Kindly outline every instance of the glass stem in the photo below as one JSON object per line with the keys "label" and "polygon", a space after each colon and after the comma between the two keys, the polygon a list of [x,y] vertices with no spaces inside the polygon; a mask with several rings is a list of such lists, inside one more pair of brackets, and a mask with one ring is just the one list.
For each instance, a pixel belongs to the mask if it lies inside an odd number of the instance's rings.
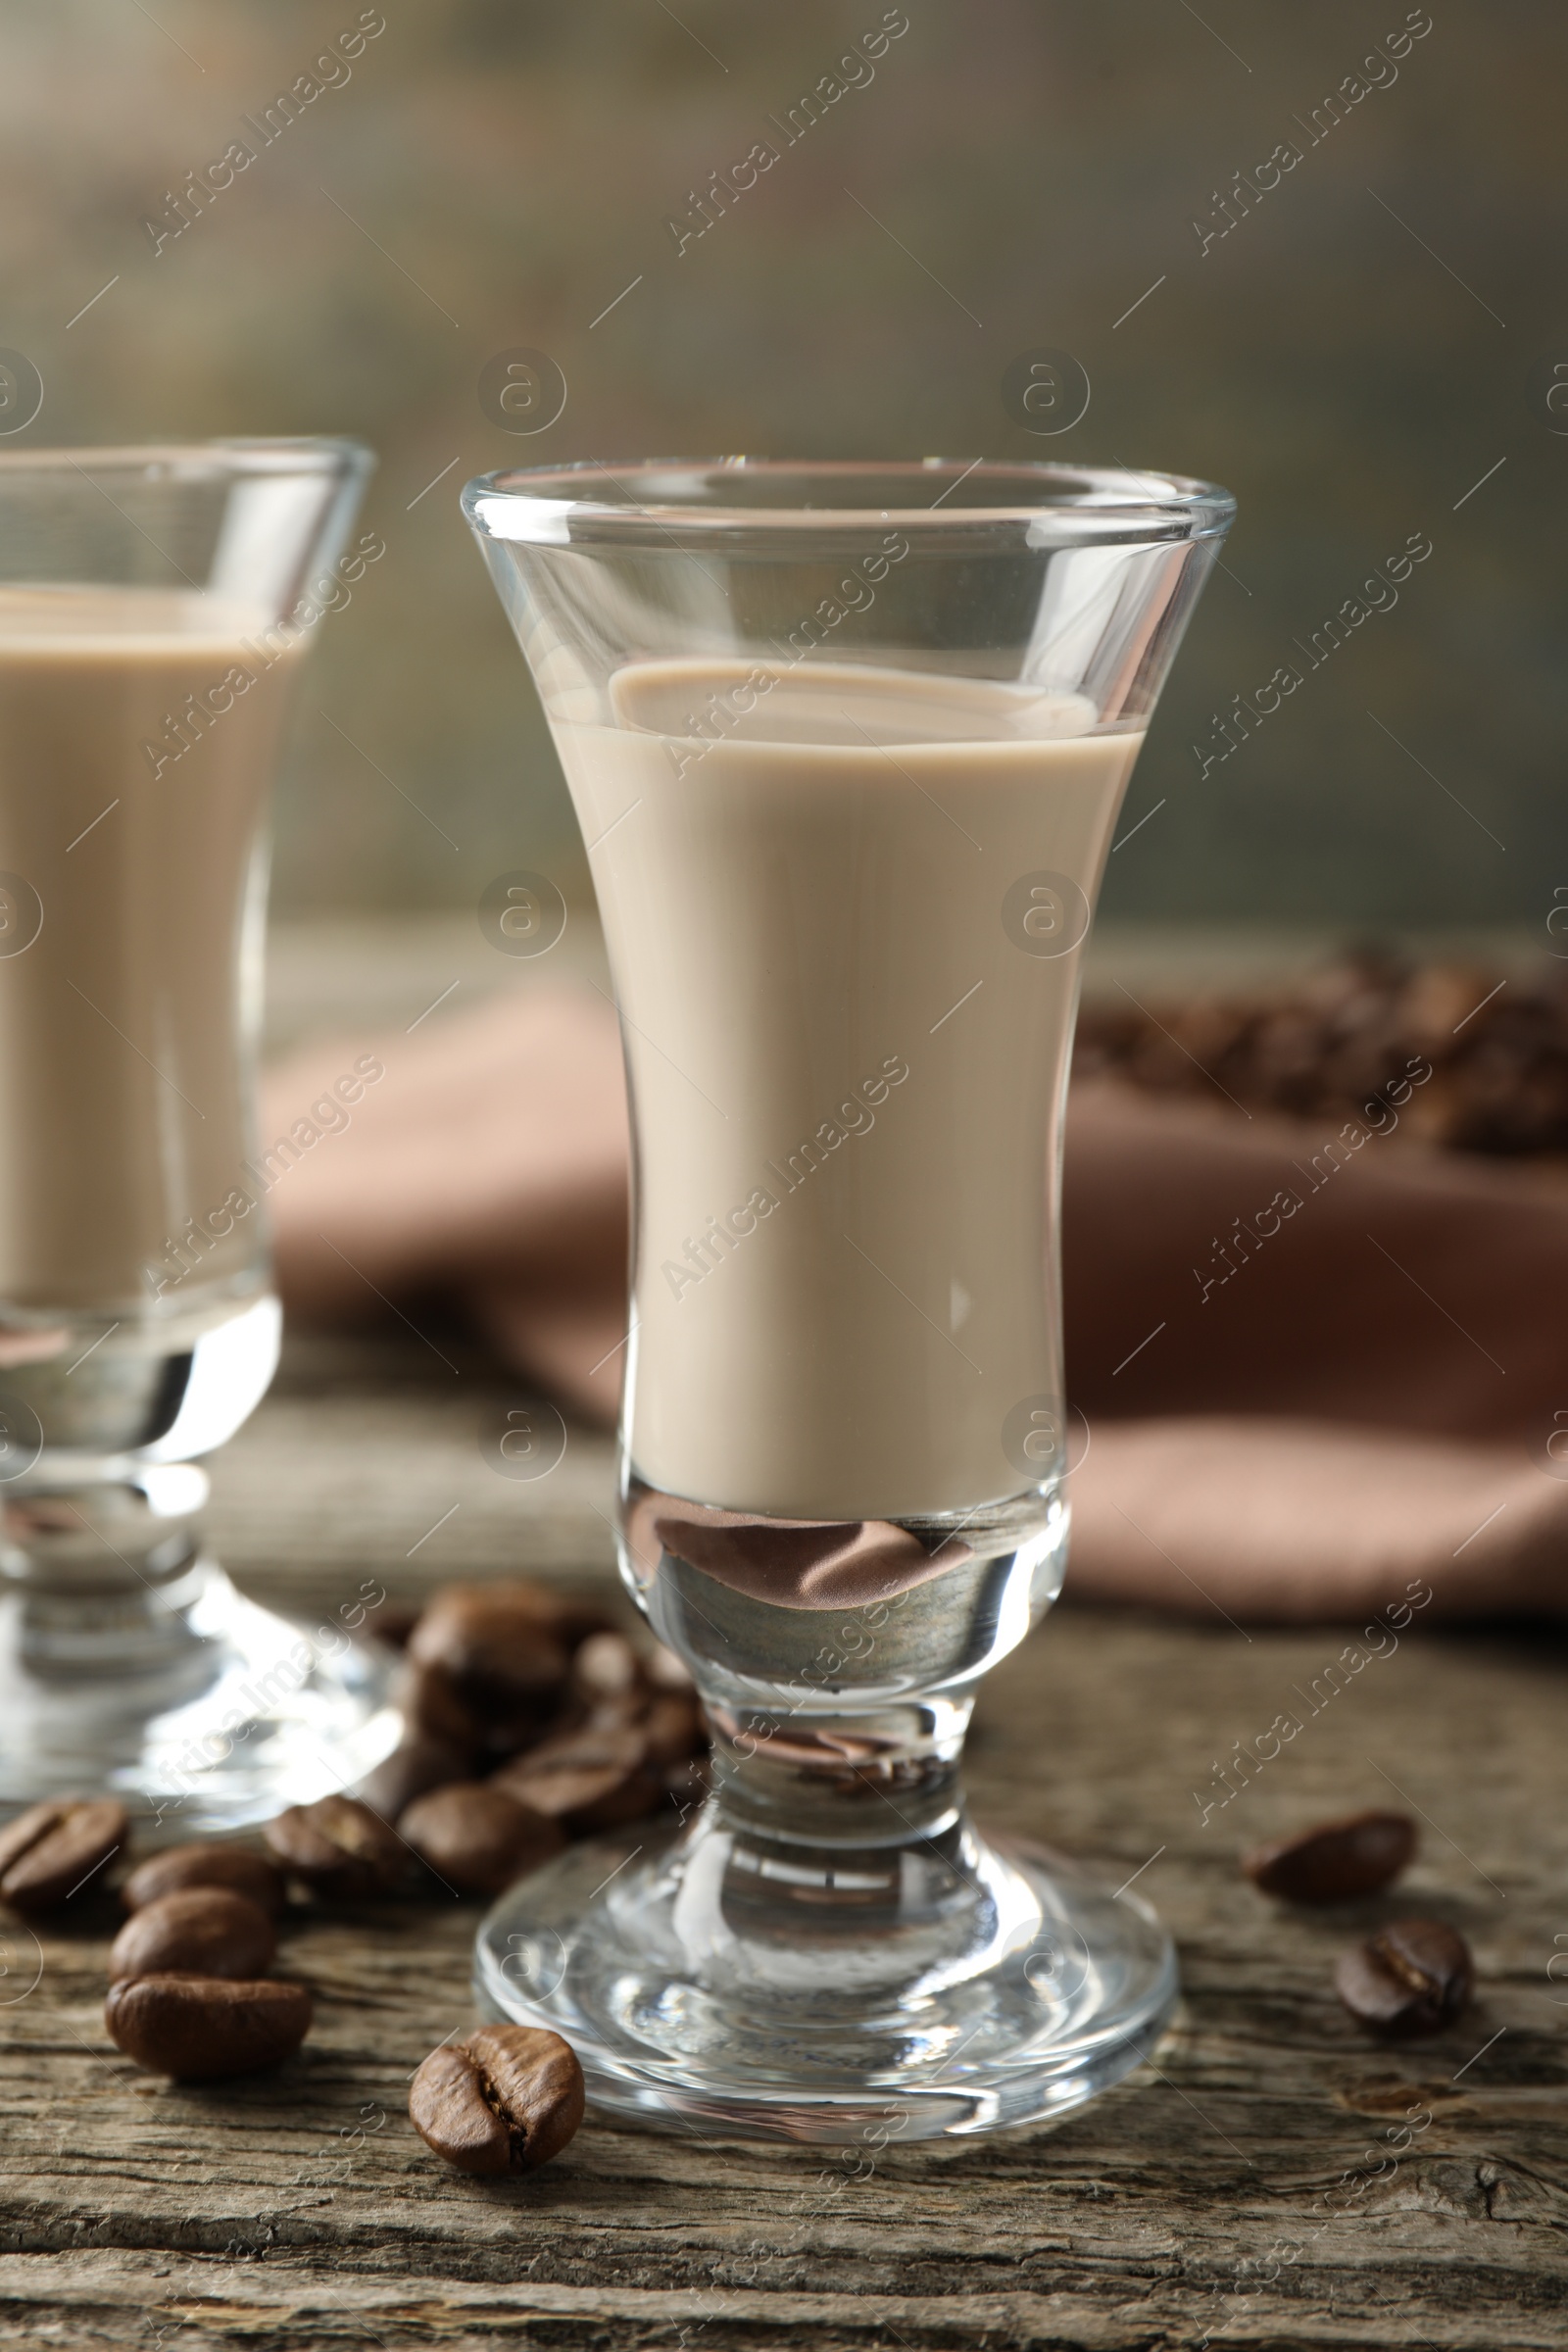
{"label": "glass stem", "polygon": [[713,1787],[718,1808],[729,1825],[752,1839],[840,1847],[898,1847],[940,1836],[954,1826],[960,1813],[959,1776],[962,1746],[974,1700],[968,1697],[913,1697],[875,1711],[803,1716],[760,1707],[740,1709],[715,1699],[707,1703],[713,1736]]}
{"label": "glass stem", "polygon": [[28,1672],[116,1677],[158,1668],[200,1643],[186,1615],[208,1574],[201,1560],[201,1517],[210,1490],[206,1474],[190,1464],[84,1483],[78,1470],[46,1485],[35,1471],[23,1489],[0,1490],[0,1590],[15,1620],[19,1661]]}

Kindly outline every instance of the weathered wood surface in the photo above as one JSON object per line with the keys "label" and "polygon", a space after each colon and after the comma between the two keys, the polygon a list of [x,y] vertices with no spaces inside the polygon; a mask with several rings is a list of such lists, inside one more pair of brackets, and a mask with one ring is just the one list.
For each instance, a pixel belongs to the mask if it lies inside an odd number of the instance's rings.
{"label": "weathered wood surface", "polygon": [[[535,2345],[757,2347],[1143,2346],[1504,2348],[1568,2344],[1568,1818],[1560,1798],[1565,1642],[1547,1630],[1413,1635],[1354,1679],[1232,1806],[1201,1827],[1195,1799],[1236,1739],[1252,1740],[1338,1650],[1344,1636],[1153,1623],[1063,1608],[990,1681],[971,1749],[971,1785],[984,1815],[1140,1877],[1182,1943],[1186,2014],[1152,2068],[1054,2132],[863,2158],[589,2127],[549,2171],[518,2186],[449,2178],[406,2123],[407,2078],[428,2048],[471,2017],[466,1960],[477,1905],[374,1907],[299,1928],[284,1950],[318,1996],[319,2022],[300,2057],[273,2079],[193,2090],[143,2078],[107,2043],[100,2018],[109,1911],[69,1936],[13,1931],[0,1988],[1,2341],[94,2346]],[[220,1532],[257,1592],[324,1610],[373,1572],[398,1595],[466,1569],[603,1578],[609,1557],[609,1447],[577,1439],[552,1480],[519,1488],[488,1470],[480,1440],[505,1393],[461,1358],[456,1378],[409,1338],[384,1348],[305,1347],[220,1467]],[[1391,1794],[1386,1773],[1432,1821],[1402,1896],[1460,1924],[1478,1953],[1479,2000],[1445,2037],[1391,2054],[1366,2042],[1331,1997],[1331,1959],[1365,1917],[1289,1918],[1237,1877],[1238,1849],[1277,1829]]]}

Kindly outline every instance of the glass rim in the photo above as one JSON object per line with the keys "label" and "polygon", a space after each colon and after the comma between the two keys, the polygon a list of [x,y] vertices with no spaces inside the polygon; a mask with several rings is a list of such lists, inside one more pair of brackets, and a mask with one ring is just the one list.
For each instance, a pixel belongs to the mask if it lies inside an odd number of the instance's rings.
{"label": "glass rim", "polygon": [[[707,536],[816,534],[891,527],[953,539],[999,526],[1023,526],[1034,543],[1117,538],[1191,540],[1223,537],[1236,513],[1234,496],[1217,485],[1169,472],[1020,459],[965,461],[940,458],[883,461],[718,458],[629,461],[612,466],[596,459],[499,470],[471,478],[462,492],[462,510],[483,538],[559,546],[573,544],[575,526],[593,543],[641,543],[651,550],[695,532]],[[720,497],[700,504],[718,476],[723,483],[887,484],[892,495],[887,506],[864,501],[781,504]],[[984,501],[953,496],[968,483],[1000,493]],[[589,476],[609,486],[611,495],[583,495]],[[936,488],[936,497],[911,500],[914,486]]]}
{"label": "glass rim", "polygon": [[165,469],[184,476],[343,472],[368,474],[377,463],[374,451],[352,436],[227,436],[188,441],[157,441],[121,445],[61,445],[0,450],[0,472],[154,472]]}

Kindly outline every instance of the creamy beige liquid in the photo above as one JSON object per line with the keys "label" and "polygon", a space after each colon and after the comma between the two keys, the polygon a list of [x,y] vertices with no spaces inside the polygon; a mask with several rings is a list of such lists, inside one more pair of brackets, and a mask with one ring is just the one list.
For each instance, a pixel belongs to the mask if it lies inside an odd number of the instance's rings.
{"label": "creamy beige liquid", "polygon": [[[242,972],[242,921],[297,651],[261,644],[269,615],[192,592],[63,588],[0,591],[0,872],[20,877],[42,904],[42,928],[23,953],[6,952],[31,928],[26,891],[0,896],[0,1321],[14,1308],[23,1322],[66,1309],[146,1311],[152,1299],[149,1267],[174,1267],[167,1247],[193,1217],[208,1227],[241,1178],[248,1146],[241,991],[254,993],[258,972]],[[170,1313],[256,1262],[264,1247],[254,1215],[203,1244],[189,1280],[165,1293],[157,1311]],[[165,725],[183,710],[188,749]]]}
{"label": "creamy beige liquid", "polygon": [[[556,733],[591,857],[622,1011],[639,1155],[634,1311],[626,1415],[634,1467],[654,1487],[709,1504],[797,1518],[897,1518],[958,1510],[1020,1492],[1029,1482],[1003,1440],[1013,1407],[1061,1389],[1054,1226],[1059,1115],[1077,996],[1079,950],[1046,956],[1020,945],[1014,883],[1045,870],[1069,879],[1092,906],[1139,734],[1089,734],[1090,705],[987,682],[811,662],[792,670],[673,662],[625,667],[612,682],[615,726],[581,722],[557,701]],[[1023,938],[1047,946],[1063,900],[1046,894]]]}

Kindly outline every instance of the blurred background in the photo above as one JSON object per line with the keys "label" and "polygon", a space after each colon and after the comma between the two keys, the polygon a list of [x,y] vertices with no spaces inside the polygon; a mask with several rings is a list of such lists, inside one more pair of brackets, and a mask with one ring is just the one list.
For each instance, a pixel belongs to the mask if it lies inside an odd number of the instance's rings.
{"label": "blurred background", "polygon": [[[278,818],[276,906],[287,917],[470,909],[498,870],[543,867],[581,903],[587,871],[533,692],[456,505],[467,474],[508,465],[697,453],[1030,456],[1152,466],[1217,478],[1239,494],[1241,517],[1191,632],[1136,779],[1102,906],[1108,922],[1304,924],[1358,933],[1486,926],[1545,948],[1555,886],[1566,883],[1563,520],[1567,503],[1568,360],[1561,125],[1568,24],[1535,0],[55,0],[0,24],[7,271],[0,343],[26,354],[45,385],[28,442],[335,430],[365,437],[381,459],[366,516],[387,551],[320,628]],[[1042,345],[1070,352],[1089,379],[1088,411],[1051,438],[1029,432],[1003,398],[1008,363]],[[548,354],[567,385],[560,418],[531,435],[506,430],[478,392],[486,362],[519,346]],[[1312,668],[1313,635],[1416,535],[1430,557]],[[1216,721],[1286,662],[1305,683],[1222,761]],[[721,194],[759,140],[779,159],[748,191]],[[236,140],[254,157],[240,172],[212,171]]]}

